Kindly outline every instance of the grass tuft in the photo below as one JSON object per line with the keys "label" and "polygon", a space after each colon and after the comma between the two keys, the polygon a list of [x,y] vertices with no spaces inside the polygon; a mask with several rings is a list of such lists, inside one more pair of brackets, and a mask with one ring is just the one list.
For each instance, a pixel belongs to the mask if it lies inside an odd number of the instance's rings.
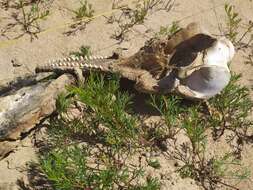
{"label": "grass tuft", "polygon": [[64,33],[65,34],[69,36],[74,34],[78,31],[85,30],[88,23],[92,21],[95,11],[90,3],[86,0],[81,0],[79,1],[80,5],[79,8],[78,8],[75,10],[70,10],[74,15],[73,20],[74,18],[75,23],[70,26],[70,30]]}
{"label": "grass tuft", "polygon": [[[49,130],[52,146],[50,151],[41,157],[41,168],[51,182],[52,181],[56,189],[116,189],[151,190],[159,189],[160,185],[157,179],[148,177],[142,183],[137,181],[145,174],[141,167],[131,167],[125,160],[130,159],[134,151],[133,149],[137,144],[138,131],[136,118],[130,114],[129,106],[131,105],[131,97],[126,93],[122,93],[118,90],[119,86],[119,77],[113,76],[109,80],[103,76],[91,73],[84,88],[76,87],[69,87],[67,96],[61,95],[57,103],[59,110],[60,117],[54,118],[51,122],[51,126]],[[71,106],[70,102],[77,101],[85,106],[79,118],[72,119],[71,115],[66,108]],[[67,98],[71,97],[71,101]]]}
{"label": "grass tuft", "polygon": [[73,11],[75,15],[75,19],[79,20],[85,18],[91,18],[94,14],[95,11],[93,9],[91,4],[87,2],[89,1],[86,0],[81,0],[80,2],[80,6],[77,10]]}

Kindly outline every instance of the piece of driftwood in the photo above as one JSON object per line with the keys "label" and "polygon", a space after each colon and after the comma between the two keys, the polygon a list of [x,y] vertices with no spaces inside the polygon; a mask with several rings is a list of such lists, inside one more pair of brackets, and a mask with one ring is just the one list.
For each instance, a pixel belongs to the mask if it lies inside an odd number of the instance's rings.
{"label": "piece of driftwood", "polygon": [[[56,102],[57,96],[61,93],[65,91],[65,86],[74,83],[74,77],[71,75],[65,74],[54,80],[46,81],[39,81],[35,84],[27,82],[27,83],[22,82],[22,84],[29,84],[21,88],[16,84],[14,89],[9,89],[9,91],[5,89],[5,93],[0,96],[0,141],[9,140],[15,140],[20,139],[21,136],[33,128],[44,118],[48,116],[54,112],[56,108]],[[32,81],[36,80],[31,76]]]}
{"label": "piece of driftwood", "polygon": [[0,97],[2,97],[12,93],[26,86],[29,86],[37,84],[40,81],[45,79],[46,78],[51,76],[53,74],[49,73],[46,73],[42,74],[37,74],[35,75],[31,74],[27,74],[23,76],[18,77],[13,79],[4,79],[0,80]]}

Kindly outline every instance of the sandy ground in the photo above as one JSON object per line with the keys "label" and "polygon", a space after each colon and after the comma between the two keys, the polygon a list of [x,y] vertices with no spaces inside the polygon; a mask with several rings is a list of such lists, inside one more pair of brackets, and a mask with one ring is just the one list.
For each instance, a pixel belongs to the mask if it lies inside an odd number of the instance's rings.
{"label": "sandy ground", "polygon": [[[89,45],[94,54],[108,55],[118,47],[127,48],[128,50],[124,51],[124,55],[130,55],[138,50],[144,43],[149,38],[153,36],[155,32],[159,31],[160,26],[165,26],[169,25],[174,21],[179,21],[180,26],[184,26],[193,21],[197,21],[207,30],[211,33],[217,35],[221,34],[217,25],[225,23],[224,0],[177,0],[176,4],[170,12],[160,11],[149,16],[143,25],[135,26],[129,34],[128,39],[120,44],[115,40],[109,37],[114,33],[116,26],[106,23],[106,19],[101,14],[106,13],[108,17],[111,13],[112,0],[96,0],[90,1],[94,6],[96,18],[90,22],[85,30],[78,31],[73,35],[69,36],[62,34],[70,29],[64,24],[72,21],[73,14],[66,8],[75,9],[78,5],[78,1],[74,0],[55,0],[52,5],[51,9],[51,13],[48,19],[41,22],[41,27],[46,30],[39,34],[37,39],[31,42],[28,34],[15,40],[14,37],[22,33],[20,27],[16,27],[4,36],[0,36],[0,82],[3,83],[21,75],[32,73],[36,65],[43,64],[50,59],[62,57],[68,55],[70,51],[76,51],[82,45]],[[21,189],[17,184],[17,179],[22,179],[27,180],[26,163],[37,158],[36,152],[37,150],[34,146],[34,138],[30,137],[22,141],[18,142],[19,147],[5,159],[0,162],[0,190],[8,190]],[[245,58],[245,52],[239,50],[234,59],[232,65],[233,70],[243,74],[241,83],[252,89],[253,71],[252,66],[244,64]],[[253,2],[246,0],[229,0],[230,4],[234,4],[242,19],[246,21],[253,18]],[[183,189],[201,189],[190,179],[183,180],[175,176],[171,186],[167,188],[176,190]],[[6,10],[0,7],[0,31],[3,31],[8,23],[14,22],[10,17],[12,9]],[[243,152],[243,163],[250,167],[253,172],[253,156],[252,145],[245,145]],[[240,189],[253,189],[253,183],[252,179],[238,185]],[[21,64],[21,67],[13,67],[13,62]],[[167,163],[170,169],[170,163]]]}

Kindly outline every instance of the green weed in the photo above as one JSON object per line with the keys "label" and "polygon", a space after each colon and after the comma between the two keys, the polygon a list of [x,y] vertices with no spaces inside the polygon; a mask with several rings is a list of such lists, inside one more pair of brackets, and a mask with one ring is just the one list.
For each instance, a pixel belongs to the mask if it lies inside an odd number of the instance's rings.
{"label": "green weed", "polygon": [[[176,148],[176,159],[178,159],[184,163],[178,171],[182,177],[189,177],[194,179],[202,185],[206,189],[216,189],[221,185],[227,188],[236,189],[236,183],[233,185],[227,180],[236,179],[240,181],[243,180],[248,179],[250,174],[248,170],[241,165],[239,160],[235,159],[233,154],[228,153],[224,153],[224,156],[218,157],[215,156],[209,157],[206,154],[206,150],[208,141],[207,140],[205,131],[207,128],[205,120],[199,112],[197,108],[190,108],[188,116],[183,122],[182,126],[186,133],[189,139],[190,143],[183,143],[181,150]],[[238,169],[234,170],[236,165]]]}
{"label": "green weed", "polygon": [[43,1],[38,1],[30,5],[30,9],[29,7],[27,11],[24,1],[25,0],[19,0],[18,8],[20,9],[22,17],[19,21],[17,16],[16,18],[17,20],[23,26],[24,32],[30,35],[31,37],[31,41],[35,36],[37,39],[37,34],[42,31],[41,30],[39,23],[40,20],[42,20],[46,19],[49,14],[49,9],[45,9],[44,11],[42,6],[41,8],[41,3],[42,5]]}
{"label": "green weed", "polygon": [[167,27],[162,26],[161,25],[160,30],[158,34],[156,35],[161,36],[170,36],[174,34],[179,30],[180,30],[180,28],[178,24],[178,22],[174,21],[173,21],[171,26],[165,26]]}
{"label": "green weed", "polygon": [[76,33],[75,32],[79,30],[84,30],[89,22],[92,20],[92,16],[93,17],[95,12],[92,6],[93,5],[87,2],[89,1],[85,0],[80,0],[80,7],[76,10],[70,10],[75,16],[74,15],[75,24],[73,24],[69,27],[72,28],[64,34],[69,35]]}
{"label": "green weed", "polygon": [[81,6],[77,9],[78,10],[73,11],[75,15],[75,19],[79,20],[85,18],[91,18],[94,14],[95,11],[93,10],[92,5],[87,2],[87,0],[84,0],[80,1]]}
{"label": "green weed", "polygon": [[214,129],[214,134],[215,138],[220,137],[224,132],[224,130],[231,130],[241,135],[246,135],[248,131],[252,126],[252,122],[246,118],[251,110],[253,104],[249,96],[249,90],[245,87],[241,86],[237,83],[241,76],[233,73],[230,83],[227,86],[220,94],[213,98],[209,100],[210,105],[213,107],[216,113],[212,114],[208,117],[209,123]]}
{"label": "green weed", "polygon": [[[73,135],[79,133],[79,135],[84,134],[89,134],[98,135],[97,139],[117,149],[121,148],[132,141],[136,138],[137,127],[137,123],[136,118],[128,114],[127,112],[131,103],[131,98],[128,94],[124,93],[120,93],[118,90],[119,86],[119,79],[116,77],[111,78],[110,82],[106,82],[106,79],[102,76],[91,74],[88,81],[82,88],[78,87],[68,87],[69,94],[64,97],[75,96],[74,100],[79,102],[85,106],[85,109],[81,112],[87,116],[79,119],[74,120],[70,120],[67,118],[61,118],[61,120],[56,120],[54,128],[58,126],[60,127],[64,125],[68,128],[67,126],[73,126],[68,130],[72,130]],[[57,104],[60,110],[65,111],[70,104],[70,100],[60,96],[57,102]],[[103,134],[99,131],[99,125],[105,130]]]}
{"label": "green weed", "polygon": [[94,116],[93,121],[100,123],[109,130],[109,131],[105,138],[106,142],[113,146],[117,147],[121,146],[129,140],[134,138],[137,129],[136,126],[136,119],[132,116],[128,115],[125,111],[129,106],[131,104],[129,95],[125,93],[121,94],[118,90],[119,86],[119,80],[111,80],[110,83],[106,84],[103,77],[98,78],[100,82],[96,82],[95,78],[91,77],[84,89],[81,89],[74,87],[70,91],[76,94],[79,100],[95,112]]}
{"label": "green weed", "polygon": [[[226,30],[227,30],[225,35],[236,45],[238,49],[249,47],[253,40],[253,34],[251,33],[253,29],[253,23],[251,20],[246,24],[242,23],[242,19],[240,18],[238,13],[235,10],[234,6],[229,4],[225,4],[225,10],[227,17],[227,26]],[[239,33],[239,29],[243,28],[243,32],[241,33]],[[249,40],[246,42],[244,42],[245,39]]]}
{"label": "green weed", "polygon": [[7,0],[6,9],[13,8],[11,16],[15,21],[14,23],[10,23],[5,27],[1,33],[2,36],[7,36],[7,33],[17,26],[22,26],[22,34],[14,38],[19,38],[25,35],[26,34],[30,35],[31,39],[38,38],[37,34],[41,32],[42,30],[40,24],[41,21],[46,19],[48,16],[50,12],[50,5],[54,1],[44,0],[30,1],[23,0],[19,0],[11,2]]}
{"label": "green weed", "polygon": [[[212,161],[212,166],[214,173],[215,173],[224,178],[231,178],[235,179],[240,180],[248,179],[250,176],[250,171],[246,168],[245,168],[241,165],[240,160],[234,158],[233,155],[228,153],[229,154],[226,154],[220,158],[214,159]],[[232,165],[233,167],[232,171],[230,166],[230,168],[227,166]]]}
{"label": "green weed", "polygon": [[77,57],[81,57],[90,56],[91,54],[90,46],[81,46],[79,51],[73,52],[72,52],[69,54]]}
{"label": "green weed", "polygon": [[135,3],[133,8],[127,5],[122,7],[117,6],[117,2],[113,4],[113,9],[120,9],[121,11],[122,12],[118,15],[114,15],[112,16],[108,19],[108,23],[117,23],[119,27],[119,31],[116,32],[112,37],[118,40],[123,41],[126,36],[127,33],[136,25],[143,24],[145,20],[148,15],[161,10],[170,11],[175,3],[171,0],[138,0],[134,2]]}
{"label": "green weed", "polygon": [[148,161],[148,165],[156,169],[160,169],[161,167],[161,166],[158,160],[154,159],[149,159]]}
{"label": "green weed", "polygon": [[[119,79],[116,75],[109,80],[105,77],[100,75],[91,74],[83,88],[77,87],[68,87],[68,95],[61,95],[57,102],[58,112],[61,116],[52,119],[49,131],[52,145],[50,151],[42,156],[40,164],[42,169],[56,189],[117,189],[150,190],[156,190],[160,188],[160,184],[158,180],[154,178],[148,177],[144,182],[140,183],[138,179],[143,178],[144,172],[141,167],[137,167],[129,166],[126,161],[131,158],[137,143],[138,131],[136,118],[130,114],[129,106],[131,105],[131,98],[128,94],[119,92]],[[79,118],[72,118],[67,108],[70,108],[73,101],[77,101],[85,105]]]}
{"label": "green weed", "polygon": [[[181,98],[174,96],[151,96],[151,101],[150,99],[149,104],[153,107],[160,113],[164,120],[166,127],[166,129],[163,128],[163,129],[160,134],[163,136],[158,135],[159,133],[155,134],[159,136],[161,137],[159,138],[165,138],[163,137],[171,138],[173,137],[179,132],[180,128],[178,128],[180,116],[181,112],[182,114],[183,109],[184,108],[180,107],[180,102]],[[155,129],[158,130],[159,130],[159,128]]]}
{"label": "green weed", "polygon": [[131,182],[132,180],[141,176],[143,171],[137,170],[130,171],[130,168],[121,167],[119,168],[109,164],[101,166],[99,158],[93,157],[92,161],[90,157],[92,154],[90,148],[87,146],[75,146],[73,147],[67,147],[61,150],[55,150],[43,156],[41,160],[41,165],[42,169],[47,175],[49,180],[53,182],[55,188],[61,190],[93,189],[96,190],[122,189],[143,190],[157,190],[160,186],[157,180],[152,178],[148,178],[144,184],[132,185]]}

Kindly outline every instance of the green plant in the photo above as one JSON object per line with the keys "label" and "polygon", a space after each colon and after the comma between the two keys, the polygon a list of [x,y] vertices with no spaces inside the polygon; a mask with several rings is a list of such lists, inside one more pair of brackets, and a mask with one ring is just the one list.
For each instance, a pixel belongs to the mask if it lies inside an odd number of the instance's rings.
{"label": "green plant", "polygon": [[71,30],[65,32],[65,34],[70,35],[74,33],[79,30],[83,30],[85,29],[87,24],[92,20],[92,16],[93,17],[95,12],[92,6],[93,5],[87,2],[89,1],[85,0],[80,0],[80,7],[76,10],[69,10],[75,15],[74,17],[75,23],[70,26]]}
{"label": "green plant", "polygon": [[7,24],[3,29],[1,32],[1,36],[6,36],[9,40],[8,33],[12,31],[12,30],[16,30],[16,26],[18,29],[22,28],[22,33],[17,36],[13,37],[14,38],[19,38],[27,34],[31,36],[31,40],[38,37],[37,34],[41,32],[42,31],[40,23],[41,21],[46,19],[48,16],[50,12],[50,4],[54,1],[44,0],[36,0],[32,1],[26,0],[16,0],[14,1],[6,1],[6,9],[12,8],[12,12],[11,14],[12,20],[13,18],[15,22]]}
{"label": "green plant", "polygon": [[[57,102],[58,113],[58,117],[52,118],[49,130],[50,141],[52,145],[50,151],[41,156],[40,164],[43,172],[47,175],[48,179],[53,182],[54,188],[63,190],[72,189],[122,189],[145,190],[156,190],[160,188],[159,180],[153,178],[147,177],[145,181],[140,184],[139,179],[144,177],[143,167],[131,166],[126,162],[135,151],[138,135],[137,122],[136,118],[129,114],[130,97],[125,93],[118,92],[119,84],[119,77],[113,76],[108,79],[104,76],[91,73],[84,87],[68,87],[68,93],[64,95],[60,95]],[[79,117],[72,117],[71,113],[68,108],[72,108],[74,100],[85,105]]]}
{"label": "green plant", "polygon": [[134,2],[134,8],[133,8],[129,6],[124,6],[119,8],[116,4],[115,2],[113,5],[113,9],[120,9],[121,13],[117,16],[113,15],[108,20],[109,23],[113,23],[115,22],[117,23],[119,27],[119,31],[117,31],[113,37],[114,38],[118,40],[123,41],[126,36],[126,34],[130,31],[132,27],[136,25],[143,24],[146,17],[153,12],[156,12],[161,10],[170,11],[172,8],[174,4],[172,0],[138,0]]}
{"label": "green plant", "polygon": [[56,189],[63,190],[92,189],[96,190],[117,189],[149,190],[155,190],[159,189],[159,185],[158,181],[152,178],[148,178],[145,184],[132,185],[131,182],[134,178],[139,178],[142,174],[142,170],[135,170],[131,171],[130,168],[123,167],[119,168],[109,164],[102,167],[99,158],[94,157],[92,162],[90,156],[96,156],[92,154],[90,149],[86,146],[74,146],[72,147],[66,147],[61,150],[55,150],[48,153],[42,157],[40,162],[42,170],[43,170]]}
{"label": "green plant", "polygon": [[[174,96],[155,96],[151,95],[151,99],[149,102],[149,104],[157,110],[162,116],[164,120],[166,126],[165,130],[164,127],[161,133],[159,133],[163,136],[159,138],[165,138],[163,137],[170,138],[168,137],[172,138],[173,137],[179,132],[180,128],[178,128],[180,116],[181,112],[182,114],[183,109],[181,106],[180,102],[181,98]],[[159,134],[157,133],[156,133],[157,135]]]}
{"label": "green plant", "polygon": [[[201,160],[198,160],[199,164],[196,162],[189,162],[182,167],[181,167],[179,171],[181,176],[184,178],[184,177],[188,177],[192,178],[201,183],[202,186],[206,189],[216,189],[221,185],[227,188],[237,190],[236,184],[241,181],[249,179],[250,175],[250,171],[246,168],[241,165],[239,160],[234,160],[233,156],[230,155],[230,154],[226,154],[222,157],[218,158],[213,158],[206,160],[205,161],[203,157]],[[237,180],[237,182],[234,182],[234,185],[228,182],[227,183],[225,182],[230,180],[234,180],[233,181]]]}
{"label": "green plant", "polygon": [[193,163],[196,157],[196,156],[200,157],[199,153],[204,153],[205,151],[206,140],[204,123],[205,121],[199,116],[198,109],[194,107],[188,110],[189,113],[188,118],[183,121],[182,127],[186,132],[187,136],[189,139],[191,143],[192,151],[192,155]]}
{"label": "green plant", "polygon": [[64,113],[66,113],[68,108],[69,108],[72,102],[64,93],[63,93],[59,94],[59,95],[56,101],[56,105],[57,111],[59,114]]}
{"label": "green plant", "polygon": [[82,57],[80,56],[84,57],[92,55],[91,54],[90,46],[81,46],[80,49],[80,51],[72,52],[69,54],[77,57]]}
{"label": "green plant", "polygon": [[[233,9],[235,9],[233,5],[227,4],[225,4],[225,10],[227,17],[227,31],[226,35],[237,47],[238,45],[238,49],[244,48],[249,46],[253,40],[253,34],[251,33],[253,29],[253,22],[251,21],[250,21],[246,24],[242,24],[242,20],[239,16],[239,14]],[[241,35],[239,32],[239,29],[243,27],[244,31]],[[247,35],[248,37],[248,41],[247,43],[243,43],[244,39],[246,39]]]}
{"label": "green plant", "polygon": [[[231,74],[233,75],[229,84],[222,92],[222,93],[211,99],[209,101],[211,108],[215,111],[210,114],[205,113],[204,104],[188,104],[184,105],[179,97],[151,96],[151,101],[149,102],[161,115],[165,122],[166,129],[160,127],[163,125],[156,125],[151,137],[154,139],[164,139],[164,137],[171,139],[175,143],[169,146],[174,146],[174,152],[167,152],[172,158],[179,160],[183,163],[178,170],[182,177],[191,177],[201,184],[206,189],[215,189],[220,185],[230,188],[235,189],[237,188],[226,181],[229,179],[245,180],[250,176],[249,171],[242,167],[239,160],[235,159],[236,154],[230,154],[224,153],[224,156],[218,157],[214,156],[210,157],[206,154],[207,150],[206,150],[208,142],[206,136],[206,130],[212,129],[214,135],[219,130],[224,130],[220,134],[221,136],[226,129],[233,131],[235,135],[238,135],[240,139],[244,139],[248,132],[248,128],[252,126],[251,121],[245,119],[252,107],[252,103],[249,98],[248,89],[237,84],[240,77],[240,75]],[[178,133],[182,133],[181,130],[183,130],[189,140],[178,146],[175,142],[177,141],[176,137]],[[238,170],[234,171],[230,167],[235,167],[236,164]],[[215,139],[217,139],[217,133]]]}
{"label": "green plant", "polygon": [[23,27],[24,32],[30,35],[31,36],[31,40],[35,37],[37,37],[37,34],[42,31],[41,30],[39,23],[40,20],[42,20],[46,19],[49,14],[49,10],[47,7],[44,11],[42,5],[45,2],[41,1],[34,1],[36,2],[29,4],[30,8],[25,4],[24,0],[19,0],[18,7],[18,8],[21,12],[21,19],[19,19],[17,15],[15,16],[14,14],[14,16],[20,25],[21,24]]}
{"label": "green plant", "polygon": [[[56,119],[53,128],[59,128],[63,126],[71,132],[68,136],[75,136],[75,134],[80,134],[93,135],[97,139],[113,147],[116,152],[128,144],[132,144],[137,136],[137,122],[136,118],[128,114],[126,111],[130,112],[129,108],[131,97],[125,93],[121,93],[118,91],[119,85],[119,78],[116,76],[112,77],[109,82],[101,75],[91,74],[84,87],[68,87],[68,95],[60,96],[57,102],[57,106],[61,111],[60,111],[63,115],[60,120]],[[67,107],[74,101],[79,102],[86,106],[82,113],[85,112],[86,117],[84,117],[73,119],[69,119],[70,113],[66,113]],[[99,126],[104,129],[102,134],[99,127]],[[65,98],[67,97],[72,97],[72,101]],[[63,114],[62,111],[65,111]]]}
{"label": "green plant", "polygon": [[[239,180],[243,180],[249,178],[250,176],[250,171],[246,168],[242,167],[240,160],[234,158],[233,155],[228,153],[229,154],[226,154],[220,158],[215,159],[211,160],[211,164],[213,169],[213,172],[224,178],[231,178]],[[233,167],[232,169],[228,167],[230,165],[234,166]]]}
{"label": "green plant", "polygon": [[161,166],[158,160],[156,159],[150,159],[146,162],[148,162],[148,165],[156,169],[160,169],[161,167]]}
{"label": "green plant", "polygon": [[[247,169],[242,167],[238,159],[235,159],[236,154],[226,153],[220,157],[207,158],[205,151],[207,142],[206,140],[204,130],[211,126],[213,129],[213,134],[215,140],[223,135],[225,130],[230,130],[234,132],[235,136],[243,141],[243,140],[247,140],[248,129],[252,127],[252,122],[247,119],[249,112],[252,107],[252,102],[249,97],[249,93],[248,89],[237,84],[237,83],[241,76],[232,73],[232,77],[228,86],[217,96],[209,100],[210,105],[214,110],[214,112],[208,116],[202,115],[199,109],[190,111],[190,119],[186,119],[182,126],[186,131],[188,137],[189,137],[191,146],[185,144],[182,152],[189,152],[190,157],[186,156],[187,154],[179,153],[178,159],[184,160],[185,165],[180,168],[180,172],[183,177],[191,177],[200,182],[204,187],[214,189],[215,189],[218,183],[233,189],[238,189],[230,184],[225,182],[225,179],[234,179],[243,180],[248,178],[250,174]],[[231,167],[234,169],[236,165],[237,169],[231,171]]]}
{"label": "green plant", "polygon": [[160,189],[160,185],[161,187],[160,183],[156,178],[148,177],[146,180],[146,184],[140,185],[131,189],[132,190],[156,190]]}
{"label": "green plant", "polygon": [[[188,117],[184,120],[182,126],[186,133],[190,143],[185,143],[181,146],[181,150],[177,148],[176,154],[175,158],[183,162],[183,164],[178,171],[182,177],[189,177],[194,179],[202,185],[206,189],[216,189],[221,185],[233,189],[238,189],[228,181],[232,179],[243,180],[248,179],[249,175],[249,171],[241,166],[239,160],[235,159],[233,154],[227,153],[220,157],[215,156],[209,157],[206,155],[207,141],[205,130],[207,129],[205,126],[205,120],[199,112],[197,107],[195,108],[190,108]],[[235,166],[238,168],[235,171]]]}
{"label": "green plant", "polygon": [[[248,89],[237,84],[237,82],[241,76],[232,73],[232,77],[228,86],[217,96],[209,100],[210,105],[215,111],[208,116],[202,113],[203,107],[190,108],[189,113],[182,125],[183,129],[185,130],[190,142],[190,145],[185,143],[180,150],[176,148],[177,152],[176,158],[184,162],[184,165],[179,170],[182,177],[190,177],[200,182],[205,188],[210,189],[208,188],[215,189],[218,183],[229,188],[238,189],[230,184],[225,182],[225,179],[234,179],[243,180],[248,178],[250,174],[247,169],[242,167],[238,159],[235,159],[236,154],[226,153],[223,156],[207,158],[206,152],[207,138],[206,140],[205,130],[212,127],[215,140],[223,135],[225,130],[229,130],[233,131],[235,135],[242,140],[247,140],[248,129],[252,126],[252,122],[247,119],[248,114],[252,107],[252,103],[249,97],[249,93]],[[237,169],[231,171],[231,167],[234,169],[236,165]]]}
{"label": "green plant", "polygon": [[[119,79],[115,80],[111,80],[110,83],[106,84],[103,77],[101,75],[100,77],[91,75],[90,80],[87,81],[87,83],[83,89],[78,88],[74,86],[71,90],[72,93],[76,94],[80,101],[82,102],[91,109],[94,110],[95,114],[94,120],[105,126],[109,131],[106,137],[106,142],[113,146],[122,146],[123,141],[126,142],[130,139],[134,138],[137,129],[136,126],[136,119],[132,116],[128,115],[125,111],[130,104],[131,104],[129,95],[125,93],[118,92],[119,84]],[[99,77],[99,83],[95,78]]]}
{"label": "green plant", "polygon": [[167,27],[162,26],[161,25],[160,30],[158,34],[156,35],[161,36],[170,36],[174,34],[179,30],[180,30],[180,28],[177,21],[173,21],[171,26],[165,26]]}
{"label": "green plant", "polygon": [[226,4],[225,5],[225,11],[227,15],[228,21],[227,20],[228,29],[228,33],[227,35],[232,42],[235,42],[236,40],[236,38],[238,34],[237,30],[238,30],[239,25],[242,20],[242,19],[238,17],[239,15],[238,13],[234,12],[234,7],[232,5]]}
{"label": "green plant", "polygon": [[81,0],[80,3],[81,5],[77,10],[73,11],[75,15],[75,19],[79,20],[85,18],[91,18],[94,14],[95,11],[92,9],[92,5],[87,2],[87,0]]}
{"label": "green plant", "polygon": [[230,82],[224,90],[220,94],[213,98],[209,100],[210,105],[212,106],[216,113],[212,114],[208,117],[209,123],[214,129],[214,135],[216,139],[223,134],[225,129],[234,131],[238,135],[242,136],[247,135],[248,129],[252,127],[252,123],[247,117],[252,108],[253,103],[250,99],[249,95],[249,91],[247,88],[237,84],[238,81],[242,76],[237,74],[232,73],[232,76]]}

